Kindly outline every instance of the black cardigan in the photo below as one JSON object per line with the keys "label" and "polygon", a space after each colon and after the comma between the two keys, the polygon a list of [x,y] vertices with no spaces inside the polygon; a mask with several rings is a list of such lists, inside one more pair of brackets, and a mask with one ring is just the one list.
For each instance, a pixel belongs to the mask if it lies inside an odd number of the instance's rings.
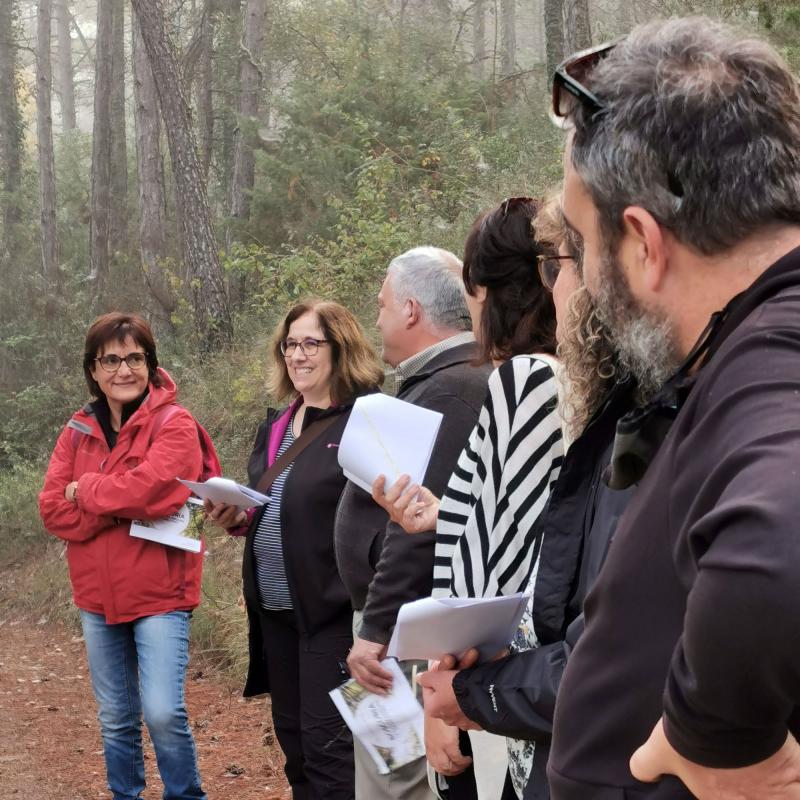
{"label": "black cardigan", "polygon": [[[344,634],[352,628],[352,611],[349,598],[337,571],[333,545],[333,527],[336,508],[346,480],[338,463],[338,446],[352,407],[352,402],[324,410],[308,407],[303,422],[303,429],[319,418],[335,415],[339,418],[298,455],[284,485],[280,511],[282,540],[287,580],[300,635],[311,636],[323,629],[340,628]],[[269,679],[258,617],[259,601],[252,544],[263,509],[251,521],[245,543],[243,563],[243,590],[249,618],[249,664],[244,696],[251,696],[269,691]],[[267,466],[267,454],[270,430],[284,410],[270,409],[258,429],[248,467],[249,485],[254,488]]]}

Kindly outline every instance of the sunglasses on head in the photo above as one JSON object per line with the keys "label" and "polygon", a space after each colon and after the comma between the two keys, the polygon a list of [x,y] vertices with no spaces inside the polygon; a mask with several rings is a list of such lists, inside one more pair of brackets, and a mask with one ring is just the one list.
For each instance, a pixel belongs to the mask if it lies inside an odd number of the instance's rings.
{"label": "sunglasses on head", "polygon": [[578,102],[594,113],[602,112],[607,107],[584,83],[594,69],[618,44],[618,40],[575,53],[560,64],[556,69],[553,77],[552,104],[551,114],[555,122],[562,127],[566,126]]}

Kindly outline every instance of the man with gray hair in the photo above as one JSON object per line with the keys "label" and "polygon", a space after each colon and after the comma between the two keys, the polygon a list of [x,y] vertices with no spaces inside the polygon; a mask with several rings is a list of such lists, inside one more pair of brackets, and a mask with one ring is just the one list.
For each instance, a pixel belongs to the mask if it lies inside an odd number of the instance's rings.
{"label": "man with gray hair", "polygon": [[[486,393],[490,365],[475,366],[477,351],[461,275],[462,262],[451,252],[432,247],[417,247],[397,257],[390,264],[378,298],[378,326],[382,340],[384,361],[395,368],[399,398],[444,414],[423,484],[440,497],[476,422]],[[334,530],[338,568],[353,602],[355,639],[347,663],[353,677],[370,690],[384,695],[391,686],[391,675],[381,665],[401,604],[431,595],[435,537],[434,530],[411,536],[391,521],[369,494],[349,482],[341,498]],[[366,751],[356,742],[356,800],[431,800],[424,757],[383,777]]]}
{"label": "man with gray hair", "polygon": [[616,800],[620,798],[780,800],[800,797],[800,590],[800,483],[800,87],[786,64],[768,44],[701,17],[653,23],[636,29],[622,43],[568,58],[555,75],[554,112],[573,125],[565,159],[564,217],[580,254],[585,282],[625,364],[645,387],[662,386],[651,403],[619,422],[609,481],[613,489],[641,482],[620,523],[599,579],[585,602],[586,629],[567,663],[557,701],[549,775],[554,800]]}

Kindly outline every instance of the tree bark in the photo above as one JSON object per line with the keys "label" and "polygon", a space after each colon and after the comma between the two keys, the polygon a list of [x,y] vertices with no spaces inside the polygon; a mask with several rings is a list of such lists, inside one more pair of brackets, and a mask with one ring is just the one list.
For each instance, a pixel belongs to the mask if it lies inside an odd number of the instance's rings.
{"label": "tree bark", "polygon": [[194,79],[195,95],[195,104],[197,111],[197,125],[199,136],[200,160],[204,178],[207,182],[213,151],[214,121],[213,96],[213,46],[215,27],[215,0],[206,0],[199,36],[199,51]]}
{"label": "tree bark", "polygon": [[218,99],[216,113],[221,131],[219,137],[220,142],[217,166],[221,182],[226,191],[226,211],[228,210],[234,158],[237,123],[239,68],[239,44],[241,39],[242,13],[241,0],[216,0],[219,11],[219,41],[216,67],[214,71],[215,85],[215,94]]}
{"label": "tree bark", "polygon": [[110,206],[109,237],[109,248],[111,256],[128,251],[128,170],[125,91],[125,0],[102,0],[112,5],[111,92],[111,121]]}
{"label": "tree bark", "polygon": [[[240,55],[240,77],[239,124],[235,139],[233,170],[229,198],[229,215],[233,220],[248,221],[250,214],[250,198],[254,183],[254,146],[257,141],[258,114],[263,83],[263,57],[267,10],[267,0],[247,0],[244,19],[242,51]],[[229,228],[227,246],[229,250],[232,240],[232,232]]]}
{"label": "tree bark", "polygon": [[501,24],[502,28],[501,43],[501,72],[502,76],[507,76],[514,73],[516,69],[516,0],[502,0],[501,9]]}
{"label": "tree bark", "polygon": [[90,242],[91,281],[93,286],[94,309],[99,312],[105,307],[109,280],[110,190],[112,144],[111,119],[113,11],[111,2],[106,0],[97,4],[97,27],[95,51],[95,83],[92,160]]}
{"label": "tree bark", "polygon": [[486,56],[486,42],[485,9],[484,0],[475,0],[473,8],[473,51],[474,69],[476,77],[483,80]]}
{"label": "tree bark", "polygon": [[232,325],[212,223],[189,108],[181,81],[180,70],[174,47],[166,32],[163,0],[132,0],[155,83],[168,140],[176,191],[181,196],[183,209],[181,227],[193,306],[195,325],[202,347],[209,349],[232,339]]}
{"label": "tree bark", "polygon": [[70,14],[68,0],[55,0],[54,8],[57,37],[57,83],[61,109],[62,131],[67,132],[75,129],[77,125],[76,119],[74,81],[72,58],[72,48],[70,24]]}
{"label": "tree bark", "polygon": [[564,58],[564,24],[563,19],[564,11],[563,4],[564,0],[544,0],[544,23],[546,47],[546,67],[549,86],[551,84],[556,67]]}
{"label": "tree bark", "polygon": [[3,227],[2,250],[1,257],[14,257],[14,227],[22,218],[17,198],[21,177],[23,124],[17,94],[17,36],[16,2],[9,2],[0,4],[0,184],[3,190],[2,221]]}
{"label": "tree bark", "polygon": [[48,293],[48,301],[51,302],[60,295],[59,249],[56,222],[56,192],[51,108],[52,96],[51,37],[52,13],[52,0],[39,0],[37,19],[37,91],[36,96],[41,225],[42,267]]}
{"label": "tree bark", "polygon": [[565,53],[568,55],[577,51],[585,49],[591,46],[591,29],[588,5],[588,0],[564,0],[564,33]]}
{"label": "tree bark", "polygon": [[144,278],[156,306],[150,316],[157,320],[156,328],[163,329],[171,327],[171,314],[175,310],[176,304],[162,265],[167,254],[166,243],[166,198],[164,170],[160,141],[161,135],[161,122],[156,87],[141,37],[138,21],[134,14],[132,21],[132,40],[134,103],[139,196],[139,234],[141,261]]}

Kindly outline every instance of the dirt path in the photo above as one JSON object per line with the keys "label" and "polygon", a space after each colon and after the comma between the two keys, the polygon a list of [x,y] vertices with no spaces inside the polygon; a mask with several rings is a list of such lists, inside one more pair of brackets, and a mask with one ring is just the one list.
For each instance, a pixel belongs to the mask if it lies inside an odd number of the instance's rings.
{"label": "dirt path", "polygon": [[[12,620],[0,620],[0,800],[96,800],[108,798],[100,737],[83,642],[59,627],[33,625]],[[282,770],[280,751],[272,737],[268,711],[263,701],[246,702],[213,680],[202,676],[193,664],[187,684],[187,702],[199,754],[200,770],[209,800],[232,798],[239,800],[284,800],[289,797]],[[142,797],[153,800],[161,797],[162,789],[149,742],[145,751],[148,788]]]}

